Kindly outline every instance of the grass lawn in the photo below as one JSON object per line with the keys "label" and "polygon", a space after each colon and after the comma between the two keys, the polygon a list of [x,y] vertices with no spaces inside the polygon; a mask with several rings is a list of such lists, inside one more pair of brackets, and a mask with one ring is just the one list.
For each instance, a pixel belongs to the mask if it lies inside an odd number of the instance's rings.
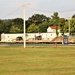
{"label": "grass lawn", "polygon": [[0,75],[75,75],[75,47],[28,47],[24,49],[22,46],[19,46],[15,47],[0,47]]}

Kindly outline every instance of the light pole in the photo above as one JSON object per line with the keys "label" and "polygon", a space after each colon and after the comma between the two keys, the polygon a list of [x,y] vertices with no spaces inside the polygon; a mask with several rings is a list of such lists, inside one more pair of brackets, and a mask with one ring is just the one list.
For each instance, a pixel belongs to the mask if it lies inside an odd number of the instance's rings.
{"label": "light pole", "polygon": [[24,3],[23,7],[24,19],[24,48],[26,48],[26,29],[25,18],[26,17],[25,12],[25,5]]}
{"label": "light pole", "polygon": [[[23,11],[24,17],[24,48],[26,48],[26,24],[25,20],[26,16],[26,10],[25,12],[26,8],[26,5],[24,3],[23,7]],[[29,5],[31,4],[26,4]]]}

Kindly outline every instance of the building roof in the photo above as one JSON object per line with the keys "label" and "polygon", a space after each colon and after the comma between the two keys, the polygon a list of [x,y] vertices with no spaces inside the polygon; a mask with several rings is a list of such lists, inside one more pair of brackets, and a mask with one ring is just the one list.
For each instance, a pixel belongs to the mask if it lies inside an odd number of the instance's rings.
{"label": "building roof", "polygon": [[[51,29],[56,29],[56,26],[50,26]],[[60,26],[58,26],[58,29],[60,29]]]}

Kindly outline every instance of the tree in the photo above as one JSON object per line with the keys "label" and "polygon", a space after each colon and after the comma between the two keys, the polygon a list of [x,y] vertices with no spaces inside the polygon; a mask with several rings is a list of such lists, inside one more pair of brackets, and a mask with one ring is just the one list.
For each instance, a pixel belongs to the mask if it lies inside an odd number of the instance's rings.
{"label": "tree", "polygon": [[70,32],[71,34],[75,34],[75,18],[72,18],[70,21]]}
{"label": "tree", "polygon": [[38,25],[45,21],[48,21],[49,23],[50,19],[51,18],[44,16],[46,15],[40,14],[42,15],[39,14],[35,14],[30,17],[29,18],[26,22],[26,28],[27,28],[32,24]]}
{"label": "tree", "polygon": [[65,23],[66,20],[64,18],[60,18],[59,20],[60,30],[63,35],[64,35],[65,31],[64,29]]}
{"label": "tree", "polygon": [[3,31],[4,25],[3,26],[3,22],[0,18],[0,33],[4,32]]}
{"label": "tree", "polygon": [[65,21],[64,29],[64,33],[68,33],[69,31],[68,21],[69,20]]}
{"label": "tree", "polygon": [[1,33],[10,33],[12,32],[15,33],[13,32],[18,33],[23,32],[23,20],[21,18],[17,18],[15,19],[3,20],[3,24],[0,24],[1,25],[0,30]]}
{"label": "tree", "polygon": [[10,29],[12,25],[12,21],[11,23],[12,19],[9,20],[5,21],[4,22],[4,31],[2,32],[6,33],[10,33]]}
{"label": "tree", "polygon": [[14,33],[19,32],[17,33],[21,32],[20,28],[13,26],[11,26],[10,33]]}
{"label": "tree", "polygon": [[75,18],[75,14],[71,17],[74,18]]}
{"label": "tree", "polygon": [[11,26],[11,20],[6,20],[8,21],[3,20],[1,25],[0,28],[0,33],[9,33]]}
{"label": "tree", "polygon": [[38,32],[39,31],[38,26],[34,25],[36,24],[32,24],[28,27],[27,32],[32,33]]}
{"label": "tree", "polygon": [[40,24],[39,25],[39,32],[47,32],[47,28],[51,25],[50,24],[49,22],[44,22]]}
{"label": "tree", "polygon": [[3,22],[0,18],[0,26],[4,25],[3,24]]}
{"label": "tree", "polygon": [[[24,32],[23,31],[23,19],[21,18],[16,18],[11,21],[12,25],[12,27],[11,28],[15,27],[20,31],[16,31],[16,33]],[[11,29],[11,30],[12,30],[13,29]],[[10,32],[11,32],[11,31],[10,30]]]}
{"label": "tree", "polygon": [[4,33],[5,26],[3,25],[1,26],[0,27],[0,34],[3,33]]}
{"label": "tree", "polygon": [[56,27],[56,34],[58,38],[58,32],[59,20],[58,12],[54,12],[54,14],[50,17],[52,17],[50,22],[53,22]]}
{"label": "tree", "polygon": [[[71,18],[73,19],[70,19],[70,34],[75,34],[75,18]],[[69,20],[66,20],[65,23],[64,28],[64,32],[69,32]]]}

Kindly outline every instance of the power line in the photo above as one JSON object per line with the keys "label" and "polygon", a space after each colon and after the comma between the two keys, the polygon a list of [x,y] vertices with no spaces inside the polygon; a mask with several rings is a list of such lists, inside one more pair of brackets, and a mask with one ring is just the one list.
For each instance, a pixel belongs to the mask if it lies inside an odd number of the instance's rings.
{"label": "power line", "polygon": [[29,8],[36,11],[47,12],[55,12],[53,11],[48,11],[37,9],[27,6]]}
{"label": "power line", "polygon": [[[56,12],[54,11],[48,11],[37,9],[27,6],[29,8],[36,11],[46,12],[50,13],[51,12]],[[56,11],[59,12],[68,12],[75,11],[75,9],[73,9],[71,10],[60,11]]]}
{"label": "power line", "polygon": [[57,12],[68,12],[75,11],[75,9],[70,10],[60,11]]}
{"label": "power line", "polygon": [[[2,17],[0,17],[0,18],[4,18],[11,15],[15,12],[22,7],[24,6],[22,5],[13,11]],[[51,13],[55,12],[56,11],[48,11],[37,9],[27,6],[25,6],[33,10],[38,11]],[[59,11],[56,12],[62,12],[63,13],[64,12],[68,12],[75,11],[75,9],[71,9],[71,10]]]}
{"label": "power line", "polygon": [[19,7],[13,11],[2,17],[0,18],[4,18],[11,15],[15,12],[23,6],[21,6]]}

